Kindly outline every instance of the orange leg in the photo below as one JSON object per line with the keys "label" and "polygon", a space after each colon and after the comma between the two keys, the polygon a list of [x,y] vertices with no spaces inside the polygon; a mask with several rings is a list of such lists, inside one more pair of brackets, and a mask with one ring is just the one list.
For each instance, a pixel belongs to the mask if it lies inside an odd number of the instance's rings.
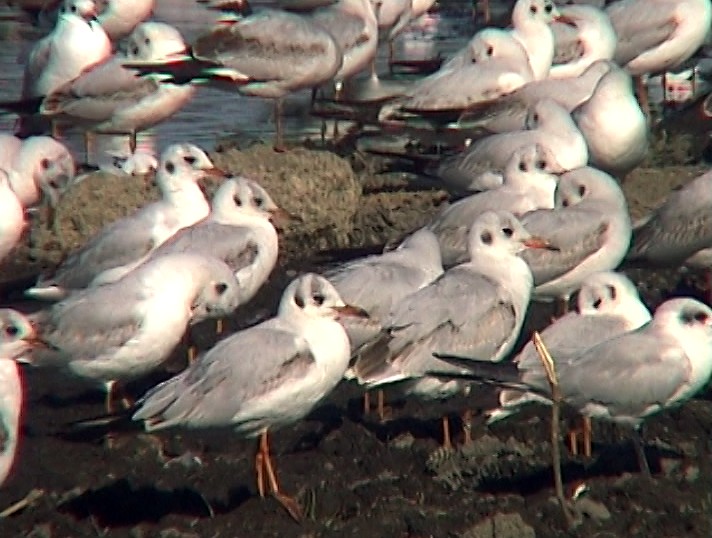
{"label": "orange leg", "polygon": [[377,393],[377,411],[379,419],[382,423],[387,421],[391,414],[391,409],[385,405],[385,398],[384,391],[379,389]]}
{"label": "orange leg", "polygon": [[592,426],[591,419],[587,417],[582,417],[581,428],[573,428],[568,434],[570,453],[575,456],[579,453],[578,433],[581,432],[582,436],[582,455],[587,458],[592,457]]}
{"label": "orange leg", "polygon": [[264,497],[265,490],[264,477],[264,473],[266,473],[272,495],[287,511],[293,519],[300,522],[303,517],[302,511],[296,499],[280,492],[280,490],[270,455],[269,450],[268,434],[266,430],[260,435],[259,448],[255,462],[257,475],[258,489],[261,497]]}
{"label": "orange leg", "polygon": [[452,449],[453,447],[451,440],[449,419],[447,416],[443,416],[442,421],[443,439],[442,446],[447,449]]}
{"label": "orange leg", "polygon": [[216,335],[221,335],[224,329],[224,324],[222,319],[220,318],[216,320]]}
{"label": "orange leg", "polygon": [[363,414],[367,416],[370,412],[371,403],[370,400],[370,393],[369,391],[365,391],[363,397]]}
{"label": "orange leg", "polygon": [[468,445],[472,443],[472,412],[470,409],[466,409],[462,414],[463,436],[463,444]]}

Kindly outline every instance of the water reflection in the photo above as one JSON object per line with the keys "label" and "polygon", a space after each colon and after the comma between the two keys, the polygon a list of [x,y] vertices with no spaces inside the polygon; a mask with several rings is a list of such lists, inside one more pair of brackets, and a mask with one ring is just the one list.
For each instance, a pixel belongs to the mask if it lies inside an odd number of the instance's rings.
{"label": "water reflection", "polygon": [[[271,140],[273,135],[272,102],[204,87],[200,87],[192,102],[170,120],[139,136],[139,146],[145,149],[153,148],[157,152],[172,143],[188,140],[207,148],[212,148],[216,140],[227,135],[246,140],[260,139]],[[0,8],[0,39],[4,45],[0,49],[0,101],[18,99],[22,83],[23,62],[31,45],[42,34],[27,23],[12,20],[15,12],[4,6]],[[463,37],[453,30],[460,22],[435,14],[425,16],[418,25],[411,28],[400,37],[396,44],[396,57],[422,59],[442,53],[447,54],[462,44]],[[155,18],[176,26],[187,41],[191,42],[217,19],[218,13],[206,9],[193,0],[158,0]],[[285,128],[287,135],[318,136],[322,124],[309,115],[310,103],[310,92],[306,91],[289,97],[285,103]],[[108,150],[115,152],[128,151],[128,140],[105,135],[96,137],[91,162],[96,162],[96,155]],[[80,132],[72,131],[65,133],[66,141],[79,156],[84,157],[84,142]],[[5,132],[13,130],[15,116],[0,116],[0,129]],[[379,51],[379,70],[385,70],[386,46]]]}

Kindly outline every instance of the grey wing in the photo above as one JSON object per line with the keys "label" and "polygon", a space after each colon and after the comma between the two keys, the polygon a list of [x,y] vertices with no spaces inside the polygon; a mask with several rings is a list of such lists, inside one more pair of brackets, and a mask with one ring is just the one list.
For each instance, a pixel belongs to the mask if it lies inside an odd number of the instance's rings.
{"label": "grey wing", "polygon": [[41,111],[46,114],[66,114],[86,120],[102,121],[109,117],[116,111],[131,105],[148,96],[156,93],[159,89],[159,84],[155,79],[139,76],[133,71],[122,66],[122,60],[113,59],[100,66],[91,69],[53,93],[44,100]]}
{"label": "grey wing", "polygon": [[257,81],[288,81],[300,76],[309,69],[306,65],[317,64],[329,45],[325,41],[329,36],[301,17],[283,12],[265,10],[231,26],[218,26],[210,33],[198,39],[193,48],[194,54],[197,58],[235,69]]}
{"label": "grey wing", "polygon": [[578,409],[584,409],[587,404],[603,404],[609,407],[614,415],[637,416],[659,405],[663,406],[680,388],[689,377],[689,362],[680,347],[665,344],[641,331],[637,331],[605,342],[590,349],[566,367],[559,369],[559,379],[564,399]]}
{"label": "grey wing", "polygon": [[55,284],[68,289],[77,289],[87,287],[95,277],[104,271],[125,265],[139,260],[148,254],[157,246],[151,234],[152,222],[147,212],[140,210],[138,213],[110,224],[99,234],[78,251],[69,257],[58,269],[55,275],[47,282],[42,282],[37,285],[42,286],[49,284]]}
{"label": "grey wing", "polygon": [[609,226],[605,216],[597,212],[573,209],[569,210],[539,210],[526,214],[521,221],[530,233],[547,239],[560,250],[528,249],[519,254],[527,263],[532,271],[535,286],[551,281],[568,272],[596,252],[604,245],[607,231]]}
{"label": "grey wing", "polygon": [[263,326],[257,326],[235,334],[220,342],[185,371],[151,390],[143,397],[133,418],[137,420],[146,420],[148,429],[159,429],[177,425],[192,427],[228,426],[237,422],[242,406],[252,400],[266,396],[292,380],[302,379],[316,364],[306,341],[290,332]]}
{"label": "grey wing", "polygon": [[671,194],[665,204],[655,211],[649,220],[634,230],[632,245],[628,257],[633,260],[641,258],[671,264],[680,263],[700,249],[712,246],[712,173],[701,176],[684,188]]}
{"label": "grey wing", "polygon": [[328,9],[314,11],[312,16],[313,20],[318,24],[328,30],[338,44],[343,53],[346,54],[353,49],[367,41],[368,37],[363,19],[340,10]]}
{"label": "grey wing", "polygon": [[433,361],[431,356],[433,351],[489,359],[500,342],[503,327],[511,322],[511,306],[499,296],[499,287],[484,276],[456,267],[435,283],[413,294],[397,305],[388,320],[392,339],[389,345],[395,364],[401,364],[402,369],[411,373],[423,374],[428,370],[427,364]]}
{"label": "grey wing", "polygon": [[138,290],[112,286],[80,291],[38,315],[37,322],[40,328],[40,339],[48,348],[37,347],[36,355],[40,360],[58,356],[66,359],[79,360],[96,359],[121,347],[134,337],[140,329],[142,320],[135,304],[142,298]]}
{"label": "grey wing", "polygon": [[46,36],[40,40],[30,53],[24,71],[23,81],[22,98],[25,99],[38,96],[34,90],[34,84],[47,66],[50,60],[51,50],[51,43],[50,36]]}
{"label": "grey wing", "polygon": [[623,66],[642,53],[661,44],[670,38],[677,26],[674,19],[663,9],[656,9],[645,6],[643,2],[638,2],[638,8],[626,9],[624,3],[614,3],[607,10],[618,39],[614,60],[619,64]]}
{"label": "grey wing", "polygon": [[222,260],[236,273],[240,270],[252,264],[256,259],[260,249],[249,228],[219,224],[219,223],[205,221],[196,225],[179,230],[175,235],[162,244],[152,253],[152,258],[169,253],[182,252],[192,252],[209,255]]}

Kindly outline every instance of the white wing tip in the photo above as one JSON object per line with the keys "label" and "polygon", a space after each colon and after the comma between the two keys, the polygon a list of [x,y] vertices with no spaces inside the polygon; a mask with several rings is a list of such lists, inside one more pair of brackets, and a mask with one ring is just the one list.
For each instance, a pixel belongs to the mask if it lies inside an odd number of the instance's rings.
{"label": "white wing tip", "polygon": [[57,286],[48,286],[46,287],[35,287],[27,289],[24,293],[26,297],[41,300],[54,302],[64,299],[68,294],[66,290]]}

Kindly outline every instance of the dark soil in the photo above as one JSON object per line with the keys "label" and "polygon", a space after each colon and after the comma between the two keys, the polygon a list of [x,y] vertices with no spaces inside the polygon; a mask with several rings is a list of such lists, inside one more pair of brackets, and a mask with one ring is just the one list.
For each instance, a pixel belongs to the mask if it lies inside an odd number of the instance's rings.
{"label": "dark soil", "polygon": [[[253,471],[254,442],[239,439],[228,431],[204,432],[175,431],[151,437],[131,427],[118,428],[108,444],[103,431],[74,432],[70,423],[102,414],[103,395],[49,371],[27,370],[23,441],[14,473],[0,491],[0,511],[37,488],[44,494],[34,503],[0,522],[0,536],[65,537],[123,536],[138,537],[370,536],[554,537],[712,537],[712,401],[704,395],[683,407],[650,420],[644,436],[655,479],[650,483],[639,472],[627,433],[607,424],[594,424],[594,456],[589,460],[565,454],[564,475],[568,496],[582,483],[587,490],[576,499],[580,525],[569,531],[554,497],[549,446],[550,410],[539,406],[488,429],[478,413],[494,404],[492,389],[476,388],[468,398],[442,403],[393,402],[392,419],[385,423],[363,413],[360,388],[345,382],[303,422],[275,433],[272,448],[283,490],[298,496],[307,517],[298,524],[272,499],[257,496]],[[244,151],[223,148],[212,155],[219,166],[260,179],[279,204],[303,219],[284,232],[282,263],[256,301],[227,321],[229,332],[271,313],[284,286],[298,271],[322,267],[335,259],[375,251],[428,220],[446,198],[441,190],[410,187],[405,175],[386,171],[386,162],[350,153],[345,160],[329,152],[298,149],[281,154],[259,145]],[[46,229],[42,218],[35,224],[33,248],[23,246],[1,272],[7,294],[19,279],[49,268],[103,225],[157,195],[140,181],[95,174],[67,195],[60,211],[61,239]],[[699,173],[700,166],[668,166],[659,162],[633,172],[623,183],[635,218],[659,203],[670,189]],[[672,294],[702,293],[696,279],[680,271],[639,271],[632,273],[651,308]],[[449,451],[440,448],[440,415],[449,415],[460,438],[459,412],[467,407],[475,411],[474,444]],[[134,397],[184,365],[185,349],[178,349],[166,372],[127,388]],[[525,337],[548,322],[552,313],[550,305],[533,305]],[[216,340],[208,324],[193,331],[200,348],[207,348]]]}

